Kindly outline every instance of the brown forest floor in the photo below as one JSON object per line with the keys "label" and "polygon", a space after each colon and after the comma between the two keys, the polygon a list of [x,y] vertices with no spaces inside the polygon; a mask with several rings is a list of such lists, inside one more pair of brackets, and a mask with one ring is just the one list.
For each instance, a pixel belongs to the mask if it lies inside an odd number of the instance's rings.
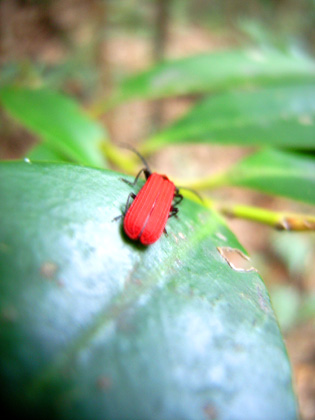
{"label": "brown forest floor", "polygon": [[[95,8],[86,6],[87,2],[72,0],[55,1],[44,9],[31,2],[4,0],[0,3],[0,65],[12,60],[23,61],[27,67],[34,60],[48,64],[57,64],[66,58],[69,51],[64,35],[70,43],[79,45],[92,37],[95,32],[94,20],[97,13],[97,1],[91,1]],[[183,178],[197,176],[224,168],[242,156],[247,151],[237,147],[180,146],[168,148],[150,160],[155,169]],[[315,323],[307,322],[292,328],[285,333],[285,339],[294,374],[294,381],[303,420],[315,420]],[[252,256],[260,256],[257,260],[264,278],[269,278],[267,286],[295,282],[285,265],[278,259],[270,247],[272,232],[266,227],[239,220],[230,220],[229,225]],[[152,39],[116,31],[116,35],[109,37],[105,45],[101,49],[106,47],[105,61],[109,66],[111,78],[123,71],[132,72],[146,68],[152,61]],[[195,26],[170,25],[166,53],[170,57],[180,57],[211,50],[229,47],[237,42],[231,34],[220,34]],[[110,135],[113,140],[134,143],[144,138],[151,128],[156,105],[139,101],[119,107],[105,118]],[[36,141],[33,136],[4,118],[0,140],[0,158],[8,159],[21,157],[28,147]],[[240,202],[272,208],[290,208],[288,202],[252,193],[225,189],[218,194],[223,198],[233,198]],[[163,102],[160,108],[162,124],[171,121],[183,113],[190,106],[191,101],[187,99],[174,99]],[[299,280],[308,291],[315,290],[315,265],[313,257],[312,266],[306,271],[310,274]],[[80,97],[84,96],[84,88],[77,81],[67,80],[64,89]],[[102,65],[103,58],[95,64]]]}

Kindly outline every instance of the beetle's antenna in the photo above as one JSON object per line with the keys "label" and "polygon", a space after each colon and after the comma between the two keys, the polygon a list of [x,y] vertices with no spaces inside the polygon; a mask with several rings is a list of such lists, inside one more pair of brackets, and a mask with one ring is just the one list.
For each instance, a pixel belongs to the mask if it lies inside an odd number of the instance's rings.
{"label": "beetle's antenna", "polygon": [[188,187],[184,187],[180,186],[176,188],[180,189],[184,189],[189,191],[193,193],[199,198],[201,202],[205,202],[204,201],[201,195],[196,191],[195,190]]}
{"label": "beetle's antenna", "polygon": [[150,167],[149,166],[147,162],[143,156],[134,148],[128,144],[124,143],[118,143],[119,146],[130,150],[134,152],[141,160],[144,165],[149,172],[151,173]]}

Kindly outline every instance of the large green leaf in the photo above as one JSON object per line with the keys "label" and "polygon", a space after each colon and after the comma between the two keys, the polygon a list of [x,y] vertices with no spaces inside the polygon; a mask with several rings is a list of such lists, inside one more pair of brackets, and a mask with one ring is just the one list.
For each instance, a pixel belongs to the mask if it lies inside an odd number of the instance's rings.
{"label": "large green leaf", "polygon": [[152,246],[143,247],[125,238],[120,223],[112,221],[121,211],[132,188],[125,184],[116,173],[64,164],[33,164],[22,162],[0,164],[0,206],[0,386],[4,398],[3,411],[8,408],[24,417],[26,412],[32,418],[87,420],[92,419],[200,420],[207,418],[245,420],[296,420],[296,404],[292,391],[290,367],[284,346],[264,284],[257,273],[233,270],[217,250],[216,246],[241,248],[236,239],[217,215],[186,199],[182,202],[179,217],[170,219],[167,227],[168,233]]}
{"label": "large green leaf", "polygon": [[304,83],[308,80],[315,80],[315,62],[309,58],[271,49],[253,49],[251,50],[237,50],[223,51],[206,54],[165,62],[147,71],[129,78],[121,84],[116,100],[121,101],[134,98],[159,98],[177,95],[201,93],[210,91],[215,92],[237,86],[245,86],[259,84],[284,83],[296,81]]}
{"label": "large green leaf", "polygon": [[144,147],[149,150],[159,148],[164,144],[186,142],[201,142],[248,145],[271,145],[283,147],[315,148],[315,84],[310,85],[282,86],[272,87],[251,91],[230,92],[216,95],[208,98],[195,106],[188,114],[147,141]]}
{"label": "large green leaf", "polygon": [[272,194],[279,195],[293,199],[315,204],[315,159],[306,157],[302,155],[271,149],[266,149],[249,156],[238,163],[226,174],[225,178],[230,185],[244,186]]}
{"label": "large green leaf", "polygon": [[41,144],[37,144],[27,152],[27,156],[26,160],[28,159],[32,161],[38,161],[59,162],[68,162],[68,159],[54,148],[51,148],[49,144],[45,143],[39,143]]}
{"label": "large green leaf", "polygon": [[70,98],[59,93],[44,89],[33,89],[10,86],[0,88],[0,100],[7,111],[21,123],[36,134],[47,143],[49,148],[75,162],[91,166],[104,167],[104,159],[101,152],[100,144],[106,137],[105,131],[97,122],[92,120],[81,110],[76,102]]}

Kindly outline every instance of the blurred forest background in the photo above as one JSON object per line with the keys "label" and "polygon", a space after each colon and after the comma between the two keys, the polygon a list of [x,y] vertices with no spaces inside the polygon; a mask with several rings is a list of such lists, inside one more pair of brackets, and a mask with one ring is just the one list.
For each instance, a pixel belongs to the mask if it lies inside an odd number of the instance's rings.
{"label": "blurred forest background", "polygon": [[[1,0],[0,5],[0,84],[21,83],[30,86],[44,85],[76,97],[92,116],[102,102],[125,76],[148,68],[153,64],[168,58],[178,58],[200,53],[247,45],[275,45],[281,49],[291,49],[315,55],[315,0],[252,0],[246,2],[239,0],[83,0]],[[314,324],[315,256],[314,234],[278,233],[266,227],[239,220],[229,220],[229,225],[249,252],[268,287],[286,342],[294,372],[295,388],[298,395],[302,420],[315,420],[315,328]],[[120,106],[105,114],[99,112],[98,117],[105,125],[112,141],[134,144],[181,115],[190,107],[192,98],[183,97],[152,101],[135,101]],[[244,148],[200,145],[194,146],[169,146],[150,159],[151,166],[156,170],[175,176],[197,177],[214,168],[218,171],[245,154]],[[15,123],[0,108],[0,159],[20,159],[32,145],[36,144],[36,137]],[[276,209],[296,210],[295,204],[283,199],[264,196],[257,193],[226,188],[215,194],[240,199],[246,203]]]}

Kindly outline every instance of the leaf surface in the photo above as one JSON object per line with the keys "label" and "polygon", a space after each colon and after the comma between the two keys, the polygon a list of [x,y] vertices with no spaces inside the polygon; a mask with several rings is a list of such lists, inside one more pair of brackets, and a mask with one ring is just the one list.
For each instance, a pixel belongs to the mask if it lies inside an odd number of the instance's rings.
{"label": "leaf surface", "polygon": [[308,80],[314,82],[315,74],[315,64],[313,60],[307,57],[294,55],[271,49],[251,49],[249,50],[233,50],[214,52],[165,62],[139,74],[134,75],[122,82],[116,97],[117,102],[138,98],[146,98],[150,99],[209,92],[216,92],[239,86],[268,85],[276,83],[300,82],[304,83]]}
{"label": "leaf surface", "polygon": [[121,223],[111,221],[121,213],[131,188],[122,181],[117,173],[64,164],[32,164],[24,162],[0,164],[0,177],[7,181],[0,184],[0,309],[1,316],[0,343],[0,385],[5,397],[3,409],[15,409],[19,414],[27,412],[34,418],[88,420],[97,418],[116,419],[204,419],[214,412],[217,419],[264,420],[296,420],[296,404],[292,389],[290,368],[283,342],[264,284],[257,273],[233,270],[217,250],[217,246],[243,249],[218,215],[186,199],[181,203],[179,219],[171,218],[167,224],[168,233],[152,246],[144,247],[127,239],[121,229]]}
{"label": "leaf surface", "polygon": [[251,145],[267,145],[277,147],[315,149],[315,83],[306,85],[284,86],[271,87],[252,91],[233,91],[212,96],[199,103],[182,118],[155,135],[145,143],[145,148],[149,150],[157,149],[167,144],[190,142],[191,143],[209,143]]}
{"label": "leaf surface", "polygon": [[272,149],[266,149],[249,156],[241,161],[229,170],[225,179],[231,185],[243,186],[259,190],[266,193],[283,196],[291,199],[303,201],[311,204],[315,204],[315,159],[298,154]]}
{"label": "leaf surface", "polygon": [[37,161],[58,162],[68,162],[68,159],[54,148],[49,145],[50,144],[44,143],[39,143],[41,144],[37,144],[26,153],[27,157],[24,159],[28,159],[32,161]]}

